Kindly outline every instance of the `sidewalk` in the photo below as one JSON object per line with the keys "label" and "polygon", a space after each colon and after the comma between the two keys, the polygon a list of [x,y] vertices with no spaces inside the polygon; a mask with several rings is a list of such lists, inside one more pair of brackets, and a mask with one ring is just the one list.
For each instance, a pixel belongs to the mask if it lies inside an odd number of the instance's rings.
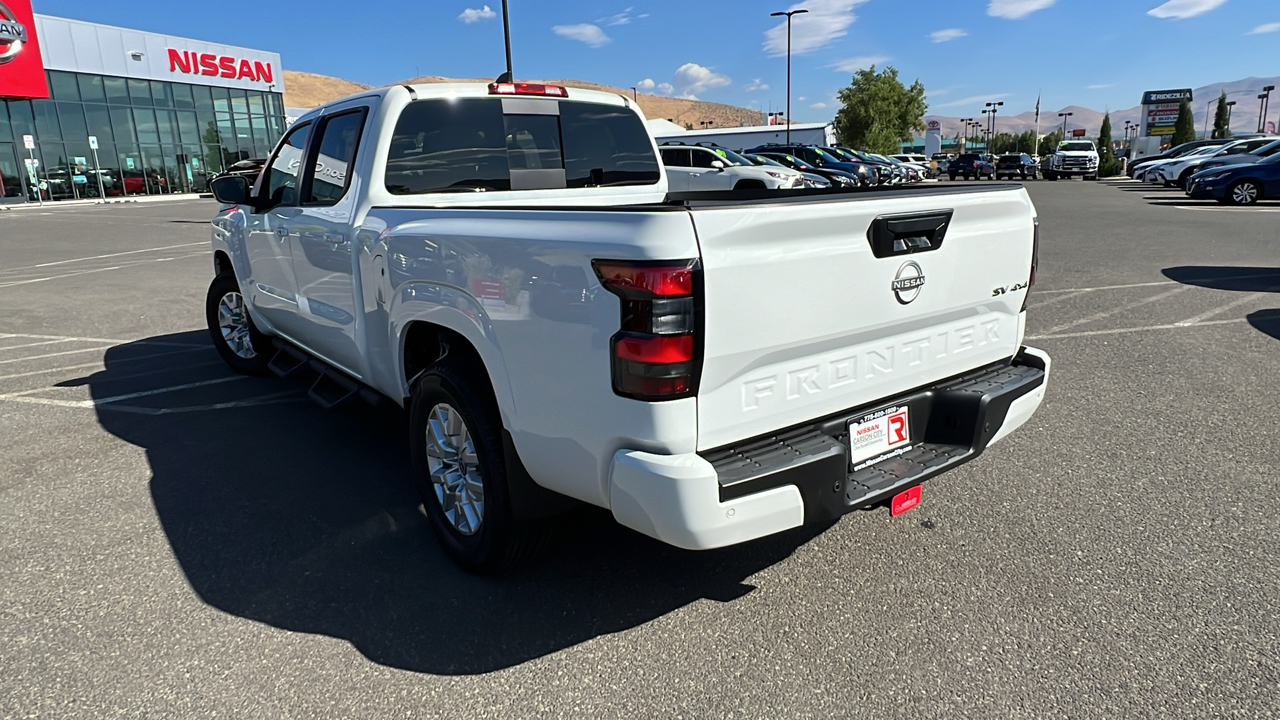
{"label": "sidewalk", "polygon": [[73,207],[104,205],[187,201],[213,197],[207,194],[187,193],[181,194],[157,195],[140,196],[105,200],[94,199],[63,201],[46,201],[43,206],[36,202],[32,202],[10,205],[0,205],[0,212]]}

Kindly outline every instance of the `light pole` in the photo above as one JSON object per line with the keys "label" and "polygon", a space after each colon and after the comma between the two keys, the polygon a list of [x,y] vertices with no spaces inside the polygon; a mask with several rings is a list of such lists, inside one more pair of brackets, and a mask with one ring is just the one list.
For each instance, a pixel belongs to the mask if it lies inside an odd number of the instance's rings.
{"label": "light pole", "polygon": [[631,88],[633,91],[633,99],[638,105],[638,92],[637,87],[633,86]]}
{"label": "light pole", "polygon": [[974,119],[969,124],[972,131],[974,141],[976,145],[978,138],[978,130],[981,126],[981,123]]}
{"label": "light pole", "polygon": [[1275,86],[1264,86],[1263,93],[1258,96],[1260,100],[1260,111],[1258,132],[1265,132],[1266,122],[1266,118],[1269,108],[1269,96],[1271,91],[1275,89]]}
{"label": "light pole", "polygon": [[1063,118],[1063,127],[1062,129],[1064,140],[1066,136],[1067,119],[1065,118],[1072,116],[1074,112],[1067,112],[1065,113],[1059,113],[1058,116]]}
{"label": "light pole", "polygon": [[809,12],[805,9],[798,9],[782,12],[774,12],[769,15],[773,17],[780,16],[785,16],[787,20],[787,88],[786,92],[787,96],[786,111],[786,144],[790,145],[790,118],[792,117],[790,113],[791,87],[791,30],[792,16],[798,14],[803,14]]}
{"label": "light pole", "polygon": [[[988,102],[985,104],[990,113],[989,118],[988,134],[990,138],[994,138],[996,125],[995,124],[996,113],[998,112],[998,108],[1003,105],[1002,101],[998,102]],[[987,149],[990,153],[990,148]]]}
{"label": "light pole", "polygon": [[1230,136],[1231,116],[1232,118],[1233,108],[1236,105],[1236,101],[1232,100],[1225,103],[1228,110],[1228,114],[1226,128],[1226,133],[1228,137]]}
{"label": "light pole", "polygon": [[972,118],[960,118],[960,122],[964,125],[964,139],[966,151],[967,151],[969,131],[969,124],[972,120]]}
{"label": "light pole", "polygon": [[506,57],[506,69],[505,78],[499,78],[499,82],[514,82],[509,25],[508,4],[507,0],[502,0],[503,23]]}

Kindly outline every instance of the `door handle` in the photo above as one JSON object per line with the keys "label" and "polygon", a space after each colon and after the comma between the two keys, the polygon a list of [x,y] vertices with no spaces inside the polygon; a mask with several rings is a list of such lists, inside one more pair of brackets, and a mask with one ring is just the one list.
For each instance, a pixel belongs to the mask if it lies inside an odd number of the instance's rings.
{"label": "door handle", "polygon": [[323,240],[331,244],[340,245],[346,242],[345,236],[339,234],[325,233],[322,236]]}
{"label": "door handle", "polygon": [[942,244],[954,210],[943,210],[893,215],[879,216],[872,222],[867,231],[867,235],[874,257],[879,258],[935,250]]}
{"label": "door handle", "polygon": [[284,227],[276,227],[275,231],[278,237],[282,239],[287,237],[289,234],[289,230]]}

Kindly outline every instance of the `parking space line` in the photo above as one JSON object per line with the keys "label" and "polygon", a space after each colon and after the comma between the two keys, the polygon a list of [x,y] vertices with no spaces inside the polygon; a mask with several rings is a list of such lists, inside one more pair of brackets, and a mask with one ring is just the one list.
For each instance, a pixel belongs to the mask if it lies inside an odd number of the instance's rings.
{"label": "parking space line", "polygon": [[0,394],[0,400],[23,402],[32,402],[39,401],[39,404],[50,404],[71,407],[86,408],[177,391],[248,379],[248,376],[236,375],[142,391],[104,398],[80,401],[66,401],[49,398],[33,398],[28,396],[51,389],[45,387],[5,394]]}
{"label": "parking space line", "polygon": [[[102,359],[94,362],[77,365],[31,371],[6,375],[0,375],[0,380],[5,380],[44,374],[54,373],[100,366],[105,364]],[[187,350],[179,350],[127,358],[113,359],[112,363],[118,363],[151,359],[200,350],[212,350],[207,346],[193,347]]]}
{"label": "parking space line", "polygon": [[1171,279],[1163,281],[1158,281],[1139,283],[1116,285],[1081,288],[1074,288],[1051,290],[1045,290],[1033,291],[1039,294],[1049,294],[1066,293],[1089,292],[1104,290],[1126,289],[1164,285],[1177,283]]}
{"label": "parking space line", "polygon": [[1183,285],[1174,289],[1153,296],[1104,311],[1092,314],[1058,326],[1048,330],[1046,334],[1054,334],[1087,323],[1106,318],[1117,313],[1135,308],[1164,299],[1171,296],[1191,289],[1191,285]]}
{"label": "parking space line", "polygon": [[57,275],[4,282],[0,283],[0,289],[64,278],[116,270],[153,263],[163,262],[200,256],[207,254],[202,252],[171,257],[146,260],[114,266],[78,271]]}
{"label": "parking space line", "polygon": [[169,342],[146,339],[138,340],[116,339],[84,337],[18,333],[8,333],[0,332],[0,339],[13,338],[22,338],[56,340],[79,342],[150,345],[176,347],[197,347],[190,343]]}
{"label": "parking space line", "polygon": [[43,341],[10,346],[4,346],[0,347],[0,352],[17,349],[69,342],[72,340],[66,339],[58,339],[56,340],[43,340]]}
{"label": "parking space line", "polygon": [[1240,323],[1247,322],[1247,318],[1235,318],[1223,320],[1199,322],[1191,325],[1169,324],[1100,330],[1084,331],[1069,333],[1047,333],[1038,335],[1028,336],[1027,340],[1057,339],[1116,334],[1122,334],[1146,331],[1191,328]]}
{"label": "parking space line", "polygon": [[1061,294],[1056,297],[1050,298],[1038,303],[1028,303],[1029,309],[1037,309],[1059,302],[1090,292],[1089,290],[1078,290],[1078,291]]}
{"label": "parking space line", "polygon": [[4,364],[62,356],[87,352],[107,350],[110,346],[100,346],[98,347],[93,347],[48,354],[26,357],[0,360],[0,364]]}
{"label": "parking space line", "polygon": [[[1175,325],[1182,326],[1193,325],[1214,316],[1239,306],[1254,302],[1267,296],[1268,292],[1256,292],[1248,294],[1222,306],[1205,312],[1182,321],[1176,322]],[[1280,290],[1280,287],[1276,287],[1275,290]]]}
{"label": "parking space line", "polygon": [[27,269],[35,269],[91,260],[103,259],[141,253],[175,249],[209,244],[206,242],[193,242],[184,244],[134,250],[56,261],[0,270],[0,274],[5,274]]}
{"label": "parking space line", "polygon": [[[123,405],[106,405],[102,409],[136,414],[153,415],[161,415],[263,406],[270,405],[308,402],[309,398],[297,394],[297,390],[287,393],[276,393],[243,400],[204,405],[173,408],[152,408]],[[295,395],[289,398],[285,395]]]}

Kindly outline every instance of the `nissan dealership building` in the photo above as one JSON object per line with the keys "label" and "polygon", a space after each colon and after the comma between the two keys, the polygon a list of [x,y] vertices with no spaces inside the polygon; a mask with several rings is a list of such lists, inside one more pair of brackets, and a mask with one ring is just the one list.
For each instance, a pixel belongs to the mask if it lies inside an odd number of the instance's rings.
{"label": "nissan dealership building", "polygon": [[0,0],[0,203],[47,201],[205,191],[209,176],[240,160],[265,157],[284,129],[283,76],[279,54],[72,20],[33,14],[30,0]]}

